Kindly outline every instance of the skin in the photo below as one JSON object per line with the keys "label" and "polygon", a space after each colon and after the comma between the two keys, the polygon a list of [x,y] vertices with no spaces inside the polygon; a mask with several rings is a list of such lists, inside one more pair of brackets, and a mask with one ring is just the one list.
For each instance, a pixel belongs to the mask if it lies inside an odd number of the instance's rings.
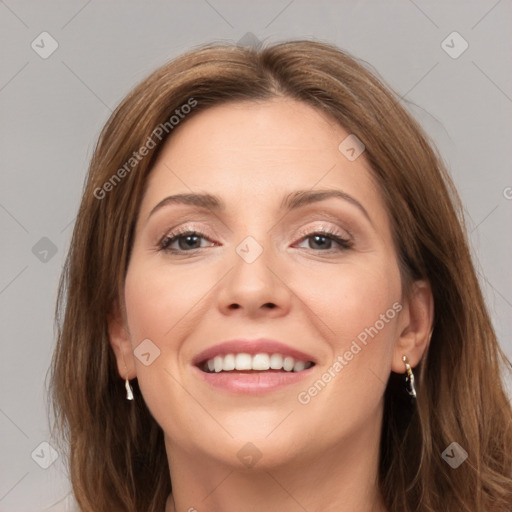
{"label": "skin", "polygon": [[[404,296],[387,210],[363,154],[351,163],[337,148],[349,133],[312,107],[292,99],[280,98],[262,102],[242,102],[213,107],[188,120],[174,132],[152,170],[137,222],[134,244],[125,284],[124,303],[110,321],[110,337],[122,378],[137,378],[146,403],[163,430],[173,489],[165,511],[227,512],[264,510],[369,512],[385,511],[377,486],[378,455],[385,386],[391,371],[405,373],[403,354],[414,369],[427,348],[433,313],[432,294],[427,282],[419,282]],[[310,377],[279,391],[251,397],[216,390],[195,376],[190,360],[205,348],[236,337],[277,339],[315,356],[317,363]],[[398,301],[402,308],[322,390],[305,405],[296,396],[311,387],[360,334]],[[298,189],[342,190],[360,202],[370,217],[348,201],[332,198],[288,212],[280,209],[282,197]],[[194,192],[217,194],[226,202],[226,211],[218,212],[187,205],[167,205],[148,217],[152,209],[167,195]],[[201,248],[180,255],[158,250],[158,242],[175,227],[188,227],[205,235],[192,246]],[[264,252],[249,264],[236,253],[236,248],[248,235],[257,240]],[[146,338],[159,348],[161,355],[146,367],[132,352]],[[322,228],[334,229],[337,235],[352,240],[351,248],[342,248],[328,238],[316,243],[312,235]],[[250,441],[262,457],[250,469],[241,463],[236,453]]]}

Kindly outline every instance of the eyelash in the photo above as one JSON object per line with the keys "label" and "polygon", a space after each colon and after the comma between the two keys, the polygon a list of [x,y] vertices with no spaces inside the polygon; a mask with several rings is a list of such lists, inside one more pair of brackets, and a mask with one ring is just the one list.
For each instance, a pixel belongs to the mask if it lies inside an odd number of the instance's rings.
{"label": "eyelash", "polygon": [[[206,240],[211,241],[206,235],[199,231],[185,228],[183,229],[179,229],[164,236],[158,244],[158,250],[175,254],[194,253],[202,248],[201,247],[188,250],[176,249],[170,249],[169,246],[176,241],[183,237],[193,235],[197,236]],[[310,250],[328,253],[335,252],[341,252],[351,248],[354,245],[352,241],[341,236],[335,231],[329,228],[321,228],[321,229],[307,233],[301,235],[300,242],[318,235],[333,241],[338,244],[338,248],[333,248],[325,250],[311,249]]]}

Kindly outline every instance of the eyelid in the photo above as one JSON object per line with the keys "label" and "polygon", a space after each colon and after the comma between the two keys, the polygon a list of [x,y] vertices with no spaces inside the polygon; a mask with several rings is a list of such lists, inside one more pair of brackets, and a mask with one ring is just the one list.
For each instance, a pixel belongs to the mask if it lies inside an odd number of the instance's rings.
{"label": "eyelid", "polygon": [[[167,237],[174,236],[193,231],[197,232],[206,238],[210,238],[219,237],[219,235],[214,232],[210,234],[208,229],[204,229],[204,226],[196,226],[194,222],[190,222],[183,225],[166,229],[163,233],[158,236],[158,242]],[[318,222],[325,222],[317,226],[301,227],[296,236],[306,236],[316,232],[323,232],[331,234],[336,234],[342,237],[348,237],[348,239],[353,240],[353,237],[351,233],[348,229],[337,226],[333,227],[329,224],[325,224],[326,221],[315,221]]]}
{"label": "eyelid", "polygon": [[333,226],[329,224],[323,224],[316,227],[312,226],[299,229],[299,236],[307,236],[316,233],[334,234],[351,242],[353,242],[354,238],[350,232],[350,231],[345,228],[341,228],[338,226]]}
{"label": "eyelid", "polygon": [[178,235],[189,232],[196,232],[209,239],[219,237],[214,230],[203,225],[198,225],[199,223],[193,221],[187,222],[181,225],[173,226],[164,230],[159,231],[156,237],[156,244],[158,244],[163,240],[169,237]]}
{"label": "eyelid", "polygon": [[163,236],[159,238],[157,244],[157,248],[162,248],[163,245],[170,240],[173,239],[175,240],[188,235],[195,235],[200,238],[211,244],[216,246],[221,245],[215,241],[215,237],[209,236],[205,231],[200,229],[190,228],[184,227],[186,228],[179,228],[166,232]]}

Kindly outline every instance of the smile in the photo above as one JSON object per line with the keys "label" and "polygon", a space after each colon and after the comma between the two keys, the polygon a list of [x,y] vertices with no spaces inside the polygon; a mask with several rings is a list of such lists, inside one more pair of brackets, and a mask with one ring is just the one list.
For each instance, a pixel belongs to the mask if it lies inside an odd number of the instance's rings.
{"label": "smile", "polygon": [[209,373],[213,373],[243,371],[252,371],[263,372],[271,370],[289,372],[301,372],[311,367],[314,363],[310,361],[304,361],[280,354],[276,353],[272,354],[260,353],[253,355],[246,353],[219,355],[209,359],[200,364],[202,371]]}

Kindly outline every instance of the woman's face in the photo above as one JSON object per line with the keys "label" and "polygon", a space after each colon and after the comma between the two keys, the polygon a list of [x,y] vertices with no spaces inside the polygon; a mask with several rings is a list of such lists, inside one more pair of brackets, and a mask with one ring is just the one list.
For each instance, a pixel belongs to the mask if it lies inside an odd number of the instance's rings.
{"label": "woman's face", "polygon": [[[337,446],[347,446],[362,435],[374,439],[380,431],[384,389],[391,370],[402,371],[395,343],[403,328],[401,281],[386,208],[364,158],[347,132],[307,104],[282,98],[263,102],[240,102],[210,108],[183,123],[168,141],[152,171],[141,206],[125,286],[126,332],[136,356],[127,360],[130,379],[136,376],[146,404],[164,431],[167,447],[231,465],[257,464],[264,468],[313,456]],[[166,198],[180,194],[209,195],[207,199],[182,202]],[[280,342],[283,346],[253,342],[263,338]],[[246,340],[238,345],[216,346],[231,340]],[[289,372],[279,366],[302,368],[301,360],[307,369]],[[228,370],[234,366],[263,370]],[[211,359],[212,373],[203,371]]]}

